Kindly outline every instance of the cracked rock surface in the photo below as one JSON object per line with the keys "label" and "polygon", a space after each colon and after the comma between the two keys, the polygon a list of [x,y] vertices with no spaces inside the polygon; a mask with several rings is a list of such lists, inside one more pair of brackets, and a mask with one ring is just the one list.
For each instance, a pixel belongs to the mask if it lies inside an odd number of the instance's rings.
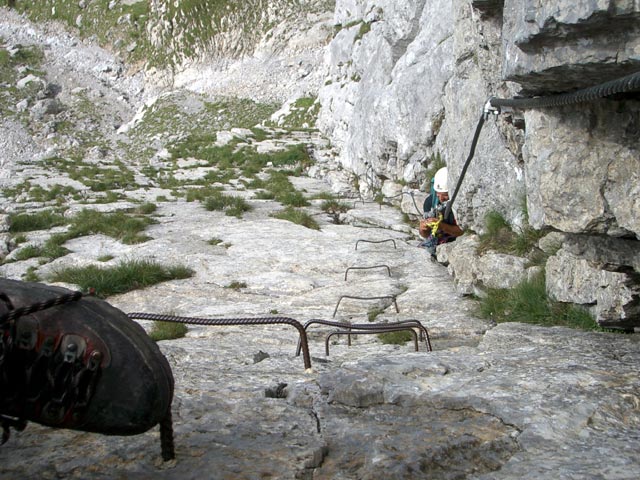
{"label": "cracked rock surface", "polygon": [[[419,479],[640,479],[640,386],[637,369],[640,359],[638,335],[617,335],[515,324],[492,325],[474,315],[475,301],[458,295],[446,268],[431,261],[396,208],[355,202],[341,225],[332,224],[314,199],[306,210],[321,224],[319,232],[268,216],[282,206],[240,190],[254,208],[240,219],[205,210],[201,204],[173,197],[136,171],[147,187],[128,191],[126,201],[92,205],[110,212],[166,195],[154,215],[156,222],[143,232],[151,238],[140,244],[127,245],[103,235],[87,235],[66,242],[69,254],[41,266],[36,258],[2,264],[1,275],[19,279],[32,266],[42,277],[58,266],[96,264],[99,257],[114,257],[105,264],[123,259],[153,259],[184,264],[196,272],[194,276],[111,297],[107,300],[124,311],[216,318],[279,315],[305,322],[315,318],[363,323],[375,307],[378,322],[418,319],[429,331],[434,350],[428,353],[422,340],[416,353],[412,344],[385,345],[374,335],[353,335],[349,347],[343,335],[330,337],[327,356],[325,338],[335,329],[318,325],[308,328],[312,369],[305,370],[302,357],[294,356],[299,333],[289,326],[221,327],[190,326],[186,338],[159,342],[176,379],[173,416],[177,460],[162,463],[158,428],[134,437],[115,437],[47,428],[32,423],[0,447],[0,478],[67,479]],[[63,185],[70,177],[27,163],[47,148],[47,143],[33,143],[17,123],[3,128],[10,152],[2,157],[0,179],[16,183],[29,176]],[[291,179],[307,195],[331,189],[330,185],[316,178]],[[120,77],[99,82],[106,106],[121,94],[105,87]],[[30,232],[28,241],[41,244],[53,231]],[[387,298],[364,302],[340,296],[395,297],[398,308]],[[125,118],[136,110],[124,101],[115,105]],[[350,266],[381,266],[389,267],[349,271]],[[68,202],[64,207],[72,214],[80,203]],[[142,93],[131,86],[132,103]],[[229,289],[232,281],[247,286]],[[20,204],[22,210],[43,207]]]}

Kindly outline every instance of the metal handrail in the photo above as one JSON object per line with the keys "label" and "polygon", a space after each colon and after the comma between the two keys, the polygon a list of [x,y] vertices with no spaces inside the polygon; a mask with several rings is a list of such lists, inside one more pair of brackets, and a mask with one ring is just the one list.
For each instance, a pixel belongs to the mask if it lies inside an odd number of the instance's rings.
{"label": "metal handrail", "polygon": [[210,326],[250,325],[283,324],[287,324],[296,328],[300,334],[299,343],[302,347],[303,351],[303,357],[305,369],[311,368],[311,362],[306,331],[300,322],[294,319],[286,317],[239,318],[228,318],[210,319],[194,317],[186,317],[136,312],[126,314],[131,318],[179,323],[183,323]]}

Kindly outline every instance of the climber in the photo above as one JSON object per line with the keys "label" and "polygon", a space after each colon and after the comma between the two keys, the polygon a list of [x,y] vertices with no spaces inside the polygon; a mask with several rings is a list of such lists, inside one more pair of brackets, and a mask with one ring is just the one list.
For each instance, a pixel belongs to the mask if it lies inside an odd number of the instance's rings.
{"label": "climber", "polygon": [[445,220],[443,217],[449,197],[447,183],[448,172],[446,166],[437,171],[431,183],[431,190],[423,205],[424,218],[420,220],[419,229],[420,236],[425,239],[419,246],[426,248],[434,257],[437,245],[453,241],[463,233],[462,229],[458,226],[452,211]]}

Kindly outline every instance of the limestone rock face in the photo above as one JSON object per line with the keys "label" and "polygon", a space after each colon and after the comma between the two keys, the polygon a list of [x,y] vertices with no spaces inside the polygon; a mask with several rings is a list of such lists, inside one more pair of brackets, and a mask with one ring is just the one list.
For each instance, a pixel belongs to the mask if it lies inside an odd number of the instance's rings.
{"label": "limestone rock face", "polygon": [[638,153],[637,130],[640,125],[640,103],[632,101],[618,102],[603,100],[578,109],[569,107],[551,109],[544,112],[532,110],[525,113],[527,129],[524,153],[527,182],[527,204],[531,225],[537,228],[548,226],[567,232],[605,233],[616,236],[635,236],[640,239],[640,157]]}
{"label": "limestone rock face", "polygon": [[635,0],[627,0],[612,2],[608,0],[586,1],[547,0],[543,2],[536,0],[514,0],[505,2],[503,33],[504,51],[503,78],[522,84],[523,90],[536,92],[551,91],[560,92],[579,87],[586,87],[637,71],[640,66],[640,6]]}
{"label": "limestone rock face", "polygon": [[[442,158],[449,169],[449,191],[457,186],[484,103],[491,96],[506,98],[573,91],[614,79],[640,69],[640,9],[635,1],[538,2],[533,0],[489,1],[380,2],[337,0],[335,17],[336,33],[326,52],[327,78],[319,94],[321,108],[318,126],[331,140],[341,165],[358,177],[360,192],[365,196],[388,190],[387,183],[406,182],[409,194],[426,180],[426,171]],[[638,217],[640,210],[638,137],[640,130],[640,103],[634,94],[579,104],[534,110],[507,111],[486,121],[478,139],[473,160],[460,187],[453,208],[459,224],[466,230],[485,233],[484,218],[489,211],[498,211],[516,231],[525,226],[588,236],[600,234],[637,241],[640,237]],[[497,258],[471,257],[475,265],[448,263],[456,272],[459,291],[471,293],[481,278],[489,279]],[[396,200],[406,214],[419,216],[407,194]],[[589,261],[600,275],[608,278],[604,257]],[[635,273],[624,281],[637,289],[637,265],[620,262]],[[518,278],[523,273],[520,264],[511,277]],[[629,304],[625,294],[615,304]]]}
{"label": "limestone rock face", "polygon": [[635,242],[612,239],[605,240],[595,237],[585,238],[581,236],[574,236],[569,239],[559,251],[548,260],[546,267],[546,282],[548,293],[558,301],[574,303],[590,308],[595,313],[597,321],[603,326],[632,329],[640,320],[640,289],[638,285],[637,275],[629,265],[634,265],[637,272],[640,253],[635,247]]}
{"label": "limestone rock face", "polygon": [[454,282],[458,292],[463,295],[477,294],[479,288],[505,289],[512,288],[524,280],[528,279],[531,274],[527,259],[522,257],[490,251],[482,255],[477,253],[478,241],[477,236],[471,235],[466,235],[451,243],[437,247],[437,258],[439,262],[447,264],[449,271],[455,278]]}
{"label": "limestone rock face", "polygon": [[[366,2],[345,3],[338,1],[335,22],[341,27],[326,51],[327,78],[318,96],[322,105],[318,125],[339,149],[338,158],[342,165],[360,177],[360,190],[364,195],[381,188],[388,179],[423,182],[426,168],[440,155],[450,167],[450,183],[454,187],[470,146],[463,132],[472,132],[480,116],[482,106],[492,91],[488,87],[486,78],[499,82],[500,48],[500,24],[493,19],[482,23],[467,2],[421,1],[376,3],[376,8],[363,8]],[[518,162],[518,130],[501,120],[485,130],[478,146],[478,157],[488,160],[473,164],[461,191],[456,211],[462,222],[481,231],[485,212],[494,209],[503,210],[516,225],[521,223],[520,199],[524,194],[523,171]],[[500,195],[493,195],[496,186],[489,179],[500,178]]]}

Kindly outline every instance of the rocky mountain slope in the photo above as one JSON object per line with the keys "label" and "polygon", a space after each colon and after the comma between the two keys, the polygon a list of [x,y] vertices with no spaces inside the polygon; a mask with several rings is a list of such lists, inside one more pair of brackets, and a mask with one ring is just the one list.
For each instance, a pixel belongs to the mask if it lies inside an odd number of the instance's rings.
{"label": "rocky mountain slope", "polygon": [[[490,479],[591,478],[634,479],[640,476],[637,429],[639,424],[638,337],[504,323],[497,326],[476,316],[476,301],[460,296],[447,270],[416,246],[415,232],[396,207],[346,198],[354,193],[353,170],[333,160],[336,146],[302,125],[313,123],[313,98],[294,99],[281,109],[274,96],[256,99],[219,95],[232,90],[206,92],[183,88],[163,91],[89,38],[82,40],[49,23],[33,24],[5,8],[0,23],[3,108],[1,166],[4,261],[0,271],[6,278],[51,280],[66,267],[99,266],[106,269],[135,259],[188,267],[194,275],[108,297],[108,301],[124,311],[207,317],[288,316],[303,322],[316,317],[357,322],[419,319],[430,331],[434,352],[427,352],[423,341],[415,353],[412,343],[384,344],[377,336],[354,336],[350,348],[343,337],[334,337],[325,356],[326,328],[310,328],[311,370],[305,370],[301,358],[294,356],[297,334],[291,327],[190,327],[186,338],[159,342],[175,374],[174,424],[177,459],[161,463],[157,429],[136,437],[112,437],[45,428],[31,424],[0,448],[0,475],[9,478],[331,478],[473,478]],[[291,199],[274,195],[269,182],[274,168],[281,169],[291,184],[287,191],[309,202],[297,207],[317,222],[318,230],[275,217]],[[94,211],[102,221],[116,213],[142,222],[143,228],[130,239],[99,224],[80,232],[82,210]],[[16,233],[17,215],[44,211],[58,215],[56,225]],[[250,210],[208,209],[226,196],[246,200]],[[321,208],[326,197],[334,195],[348,206],[336,218]],[[384,297],[373,301],[339,300],[342,295]],[[390,267],[347,272],[347,268],[379,265]],[[336,15],[346,15],[350,9],[339,3]],[[308,167],[307,152],[312,151],[316,164]]]}

